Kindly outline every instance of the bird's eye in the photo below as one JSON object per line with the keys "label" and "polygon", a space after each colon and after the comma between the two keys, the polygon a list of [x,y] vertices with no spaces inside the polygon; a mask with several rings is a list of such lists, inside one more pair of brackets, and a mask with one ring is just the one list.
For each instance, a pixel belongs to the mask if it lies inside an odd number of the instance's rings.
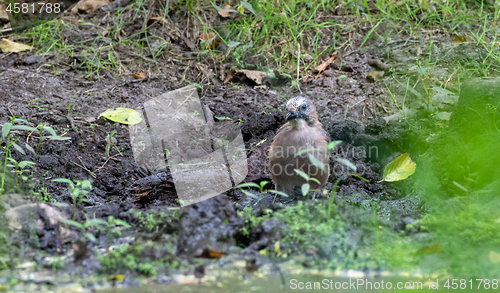
{"label": "bird's eye", "polygon": [[307,105],[306,104],[302,104],[300,107],[300,110],[305,111],[307,109]]}

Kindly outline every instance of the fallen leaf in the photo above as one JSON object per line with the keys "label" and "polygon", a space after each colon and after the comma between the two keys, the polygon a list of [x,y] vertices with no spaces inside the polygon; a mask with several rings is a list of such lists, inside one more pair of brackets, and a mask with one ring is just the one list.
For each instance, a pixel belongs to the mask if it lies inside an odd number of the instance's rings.
{"label": "fallen leaf", "polygon": [[150,18],[147,22],[147,26],[149,26],[158,21],[165,23],[170,23],[163,17],[154,17]]}
{"label": "fallen leaf", "polygon": [[338,52],[339,51],[334,51],[333,53],[328,56],[322,64],[315,68],[315,72],[316,71],[319,73],[317,74],[321,73],[326,70],[327,67],[334,61],[336,56]]}
{"label": "fallen leaf", "polygon": [[442,250],[442,246],[439,244],[429,246],[420,248],[416,253],[419,255],[424,255],[424,254],[428,255],[436,253]]}
{"label": "fallen leaf", "polygon": [[109,33],[109,29],[107,29],[105,30],[100,33],[100,35],[104,37]]}
{"label": "fallen leaf", "polygon": [[0,2],[0,19],[9,20],[8,13],[7,13],[5,4],[1,4]]}
{"label": "fallen leaf", "polygon": [[224,83],[228,83],[234,76],[236,72],[232,67],[229,72],[227,74],[225,80],[224,78]]}
{"label": "fallen leaf", "polygon": [[197,255],[198,257],[211,258],[220,258],[224,256],[226,254],[223,252],[212,251],[210,248],[205,248]]}
{"label": "fallen leaf", "polygon": [[281,254],[280,247],[280,241],[277,241],[274,246],[274,252],[277,254],[278,258]]}
{"label": "fallen leaf", "polygon": [[227,4],[220,10],[218,10],[218,14],[222,16],[223,17],[227,18],[231,16],[231,14],[237,12],[233,9],[231,9],[231,5]]}
{"label": "fallen leaf", "polygon": [[114,275],[108,276],[108,280],[111,281],[122,281],[124,279],[124,275],[118,274],[119,275]]}
{"label": "fallen leaf", "polygon": [[22,51],[31,50],[33,49],[33,47],[28,45],[11,41],[5,38],[3,38],[0,43],[0,48],[3,52],[8,53],[8,52],[17,53]]}
{"label": "fallen leaf", "polygon": [[262,84],[262,80],[266,77],[267,77],[268,73],[260,71],[253,70],[235,69],[231,69],[231,70],[227,75],[226,80],[225,78],[224,83],[228,82],[232,79],[237,76],[242,76],[252,81],[256,84],[258,85]]}
{"label": "fallen leaf", "polygon": [[136,79],[141,79],[146,78],[145,74],[141,72],[140,72],[133,74],[133,78]]}
{"label": "fallen leaf", "polygon": [[82,0],[70,11],[74,14],[76,14],[80,12],[91,13],[103,6],[105,6],[109,4],[109,0]]}
{"label": "fallen leaf", "polygon": [[405,179],[414,173],[416,168],[416,163],[412,161],[408,153],[404,153],[395,159],[384,168],[383,178],[380,182],[384,181],[388,182],[399,181]]}
{"label": "fallen leaf", "polygon": [[184,41],[188,48],[191,48],[189,49],[194,50],[196,47],[195,43],[194,43],[185,37],[181,35],[182,40]]}
{"label": "fallen leaf", "polygon": [[493,251],[490,251],[489,254],[489,258],[492,263],[497,264],[495,263],[500,263],[500,253],[497,253]]}
{"label": "fallen leaf", "polygon": [[384,71],[371,71],[366,77],[368,81],[374,82],[382,78],[384,74]]}
{"label": "fallen leaf", "polygon": [[461,44],[465,42],[467,42],[465,36],[460,35],[456,34],[454,39],[453,41],[453,45],[457,45]]}
{"label": "fallen leaf", "polygon": [[133,125],[137,124],[142,121],[142,119],[140,115],[136,110],[127,108],[118,108],[114,110],[110,109],[109,109],[99,115],[99,117],[104,117],[114,122],[116,122],[129,125]]}
{"label": "fallen leaf", "polygon": [[422,50],[419,46],[417,49],[416,55],[419,56],[422,54]]}
{"label": "fallen leaf", "polygon": [[204,33],[199,36],[200,39],[204,45],[204,49],[215,49],[222,40],[221,39],[219,36],[212,32],[208,33]]}

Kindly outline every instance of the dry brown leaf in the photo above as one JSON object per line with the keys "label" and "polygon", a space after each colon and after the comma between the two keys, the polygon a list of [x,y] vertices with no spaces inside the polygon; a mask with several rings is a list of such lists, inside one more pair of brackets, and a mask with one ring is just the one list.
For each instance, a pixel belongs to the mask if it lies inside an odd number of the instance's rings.
{"label": "dry brown leaf", "polygon": [[455,37],[453,41],[453,45],[457,45],[461,44],[465,42],[467,42],[465,36],[460,35],[456,34],[458,35],[455,35]]}
{"label": "dry brown leaf", "polygon": [[205,44],[205,49],[215,49],[218,45],[222,41],[219,36],[212,32],[208,33],[204,33],[199,36],[199,37]]}
{"label": "dry brown leaf", "polygon": [[147,26],[149,26],[156,22],[157,21],[161,21],[159,22],[168,23],[166,24],[170,23],[163,17],[154,17],[150,18],[147,22]]}
{"label": "dry brown leaf", "polygon": [[[218,11],[219,15],[221,15],[221,16],[226,18],[231,16],[232,12],[226,11]],[[223,7],[224,10],[228,10],[231,9],[231,5],[227,4]]]}
{"label": "dry brown leaf", "polygon": [[245,76],[255,82],[255,83],[259,85],[262,83],[263,77],[264,79],[267,75],[267,73],[265,72],[253,70],[236,70],[236,73],[244,74]]}
{"label": "dry brown leaf", "polygon": [[236,76],[242,76],[245,78],[252,80],[255,84],[260,85],[262,84],[262,81],[268,74],[265,72],[253,70],[246,70],[234,69],[236,70],[231,69],[231,70],[227,75],[226,80],[225,78],[224,83],[228,82]]}
{"label": "dry brown leaf", "polygon": [[197,256],[199,257],[210,258],[220,258],[224,256],[226,254],[223,252],[212,251],[210,248],[206,248],[204,249],[200,253],[199,252]]}
{"label": "dry brown leaf", "polygon": [[133,78],[136,79],[141,79],[146,78],[145,74],[141,72],[140,72],[133,74]]}
{"label": "dry brown leaf", "polygon": [[8,52],[17,53],[23,51],[32,50],[33,48],[32,46],[26,45],[24,44],[11,41],[5,38],[3,38],[0,43],[0,48],[3,52],[8,53]]}
{"label": "dry brown leaf", "polygon": [[232,67],[229,72],[227,74],[225,80],[224,78],[224,83],[228,83],[234,76],[236,72],[235,71]]}
{"label": "dry brown leaf", "polygon": [[194,43],[185,37],[181,35],[182,40],[184,41],[188,48],[191,48],[189,49],[194,50],[196,47],[195,43]]}
{"label": "dry brown leaf", "polygon": [[326,70],[327,67],[334,61],[336,56],[338,52],[339,51],[334,51],[322,64],[315,68],[315,70],[319,73],[317,74],[321,73]]}
{"label": "dry brown leaf", "polygon": [[91,13],[103,6],[105,6],[109,4],[109,0],[82,0],[70,11],[74,14],[76,14],[80,12]]}
{"label": "dry brown leaf", "polygon": [[5,4],[1,4],[0,2],[0,19],[9,20],[8,13],[7,13]]}

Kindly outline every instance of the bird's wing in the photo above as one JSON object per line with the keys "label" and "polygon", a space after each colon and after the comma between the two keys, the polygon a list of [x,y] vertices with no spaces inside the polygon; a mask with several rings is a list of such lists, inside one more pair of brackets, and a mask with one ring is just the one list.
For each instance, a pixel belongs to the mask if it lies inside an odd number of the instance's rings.
{"label": "bird's wing", "polygon": [[281,133],[285,131],[290,127],[290,123],[288,121],[287,123],[281,126],[278,130],[275,136],[276,137],[281,134]]}
{"label": "bird's wing", "polygon": [[315,126],[320,132],[321,134],[325,139],[327,143],[330,142],[330,138],[327,132],[323,129],[323,125],[322,124],[318,122]]}

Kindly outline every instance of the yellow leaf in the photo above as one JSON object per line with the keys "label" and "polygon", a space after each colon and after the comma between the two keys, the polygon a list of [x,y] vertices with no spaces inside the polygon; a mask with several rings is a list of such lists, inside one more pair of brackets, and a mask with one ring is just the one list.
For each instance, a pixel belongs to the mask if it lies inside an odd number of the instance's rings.
{"label": "yellow leaf", "polygon": [[277,254],[278,258],[281,254],[280,249],[280,241],[277,241],[274,246],[274,252]]}
{"label": "yellow leaf", "polygon": [[383,178],[380,182],[385,181],[389,182],[398,181],[405,179],[414,173],[416,168],[416,163],[412,161],[408,154],[409,153],[404,153],[395,159],[385,167]]}
{"label": "yellow leaf", "polygon": [[490,251],[489,254],[489,258],[492,263],[497,264],[495,263],[500,263],[500,253],[497,253],[493,251]]}
{"label": "yellow leaf", "polygon": [[242,16],[244,13],[245,9],[243,5],[240,5],[237,9],[237,10]]}
{"label": "yellow leaf", "polygon": [[108,277],[108,280],[111,281],[122,281],[124,279],[124,275],[117,274],[119,275],[112,275]]}
{"label": "yellow leaf", "polygon": [[134,125],[137,124],[142,121],[142,119],[140,115],[137,111],[133,109],[123,108],[118,108],[114,110],[110,109],[109,109],[102,113],[100,115],[114,122],[118,122],[118,123]]}
{"label": "yellow leaf", "polygon": [[467,42],[465,36],[459,35],[455,35],[455,37],[453,41],[453,45],[457,45],[461,44],[465,42]]}
{"label": "yellow leaf", "polygon": [[0,49],[4,52],[6,53],[9,52],[17,53],[22,51],[31,50],[33,49],[33,47],[28,45],[11,41],[5,38],[3,38],[0,43]]}

